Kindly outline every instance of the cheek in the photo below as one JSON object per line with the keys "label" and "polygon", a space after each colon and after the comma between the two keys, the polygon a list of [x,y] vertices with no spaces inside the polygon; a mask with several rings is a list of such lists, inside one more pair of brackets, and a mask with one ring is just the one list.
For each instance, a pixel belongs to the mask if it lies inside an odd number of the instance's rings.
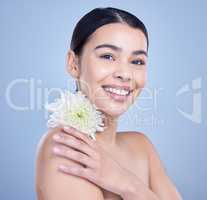
{"label": "cheek", "polygon": [[84,78],[86,78],[90,81],[93,81],[95,83],[99,83],[105,79],[105,78],[111,74],[113,69],[102,62],[97,58],[92,57],[92,58],[88,60],[87,64],[84,68],[88,70],[85,70],[84,74],[87,74],[87,77]]}
{"label": "cheek", "polygon": [[141,71],[136,71],[134,74],[134,79],[132,80],[134,80],[136,84],[136,88],[143,88],[145,85],[147,78],[147,71],[145,70],[139,70]]}
{"label": "cheek", "polygon": [[107,76],[111,74],[110,70],[106,66],[99,63],[94,60],[90,62],[90,59],[83,67],[82,65],[82,70],[80,78],[82,83],[82,88],[88,95],[92,97],[95,93],[99,93],[100,87],[104,82],[104,80]]}

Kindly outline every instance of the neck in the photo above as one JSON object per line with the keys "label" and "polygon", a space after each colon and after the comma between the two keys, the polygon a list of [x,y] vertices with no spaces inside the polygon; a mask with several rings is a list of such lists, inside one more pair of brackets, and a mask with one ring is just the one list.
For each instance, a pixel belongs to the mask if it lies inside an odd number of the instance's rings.
{"label": "neck", "polygon": [[116,143],[117,126],[118,118],[112,117],[108,115],[105,113],[104,112],[105,117],[104,119],[104,123],[106,127],[103,132],[98,132],[100,133],[96,134],[96,140],[101,144],[108,147],[114,147]]}

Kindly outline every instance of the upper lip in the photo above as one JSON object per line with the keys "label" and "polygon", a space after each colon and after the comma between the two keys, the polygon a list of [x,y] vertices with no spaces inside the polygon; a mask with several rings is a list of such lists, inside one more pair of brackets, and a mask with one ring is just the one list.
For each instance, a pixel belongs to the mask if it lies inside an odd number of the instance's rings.
{"label": "upper lip", "polygon": [[118,89],[122,89],[127,90],[131,92],[131,91],[134,89],[130,88],[130,86],[124,85],[120,86],[122,85],[109,84],[111,85],[108,84],[107,85],[103,85],[103,87],[109,87]]}

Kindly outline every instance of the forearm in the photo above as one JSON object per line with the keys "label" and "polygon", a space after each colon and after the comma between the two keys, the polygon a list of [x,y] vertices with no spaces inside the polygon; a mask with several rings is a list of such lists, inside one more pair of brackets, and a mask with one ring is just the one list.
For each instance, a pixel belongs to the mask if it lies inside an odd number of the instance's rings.
{"label": "forearm", "polygon": [[159,199],[156,194],[151,191],[140,179],[137,178],[135,179],[129,183],[128,187],[126,186],[122,191],[121,196],[123,200],[159,200]]}

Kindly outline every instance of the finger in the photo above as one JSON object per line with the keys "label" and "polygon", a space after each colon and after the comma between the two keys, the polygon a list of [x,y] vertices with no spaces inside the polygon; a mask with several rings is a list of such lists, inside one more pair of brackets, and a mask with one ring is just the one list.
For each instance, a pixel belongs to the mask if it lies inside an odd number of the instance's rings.
{"label": "finger", "polygon": [[96,154],[96,152],[87,144],[81,140],[80,140],[73,136],[69,135],[65,133],[61,133],[53,135],[53,139],[57,142],[65,145],[76,149],[86,154],[92,158],[95,158]]}
{"label": "finger", "polygon": [[82,140],[92,147],[94,148],[95,146],[95,141],[91,139],[90,138],[89,136],[84,133],[83,133],[72,127],[63,127],[63,130],[67,133],[71,134],[76,137]]}
{"label": "finger", "polygon": [[61,164],[63,165],[58,166],[59,171],[61,171],[67,174],[70,174],[75,175],[81,177],[82,177],[91,181],[93,180],[93,177],[91,169],[82,167],[80,166],[72,166],[67,165],[63,164],[65,165]]}
{"label": "finger", "polygon": [[95,161],[93,159],[86,155],[73,149],[69,147],[67,147],[63,145],[55,145],[53,148],[53,153],[56,155],[67,158],[67,159],[71,159],[84,165],[88,167],[94,168],[95,166]]}

